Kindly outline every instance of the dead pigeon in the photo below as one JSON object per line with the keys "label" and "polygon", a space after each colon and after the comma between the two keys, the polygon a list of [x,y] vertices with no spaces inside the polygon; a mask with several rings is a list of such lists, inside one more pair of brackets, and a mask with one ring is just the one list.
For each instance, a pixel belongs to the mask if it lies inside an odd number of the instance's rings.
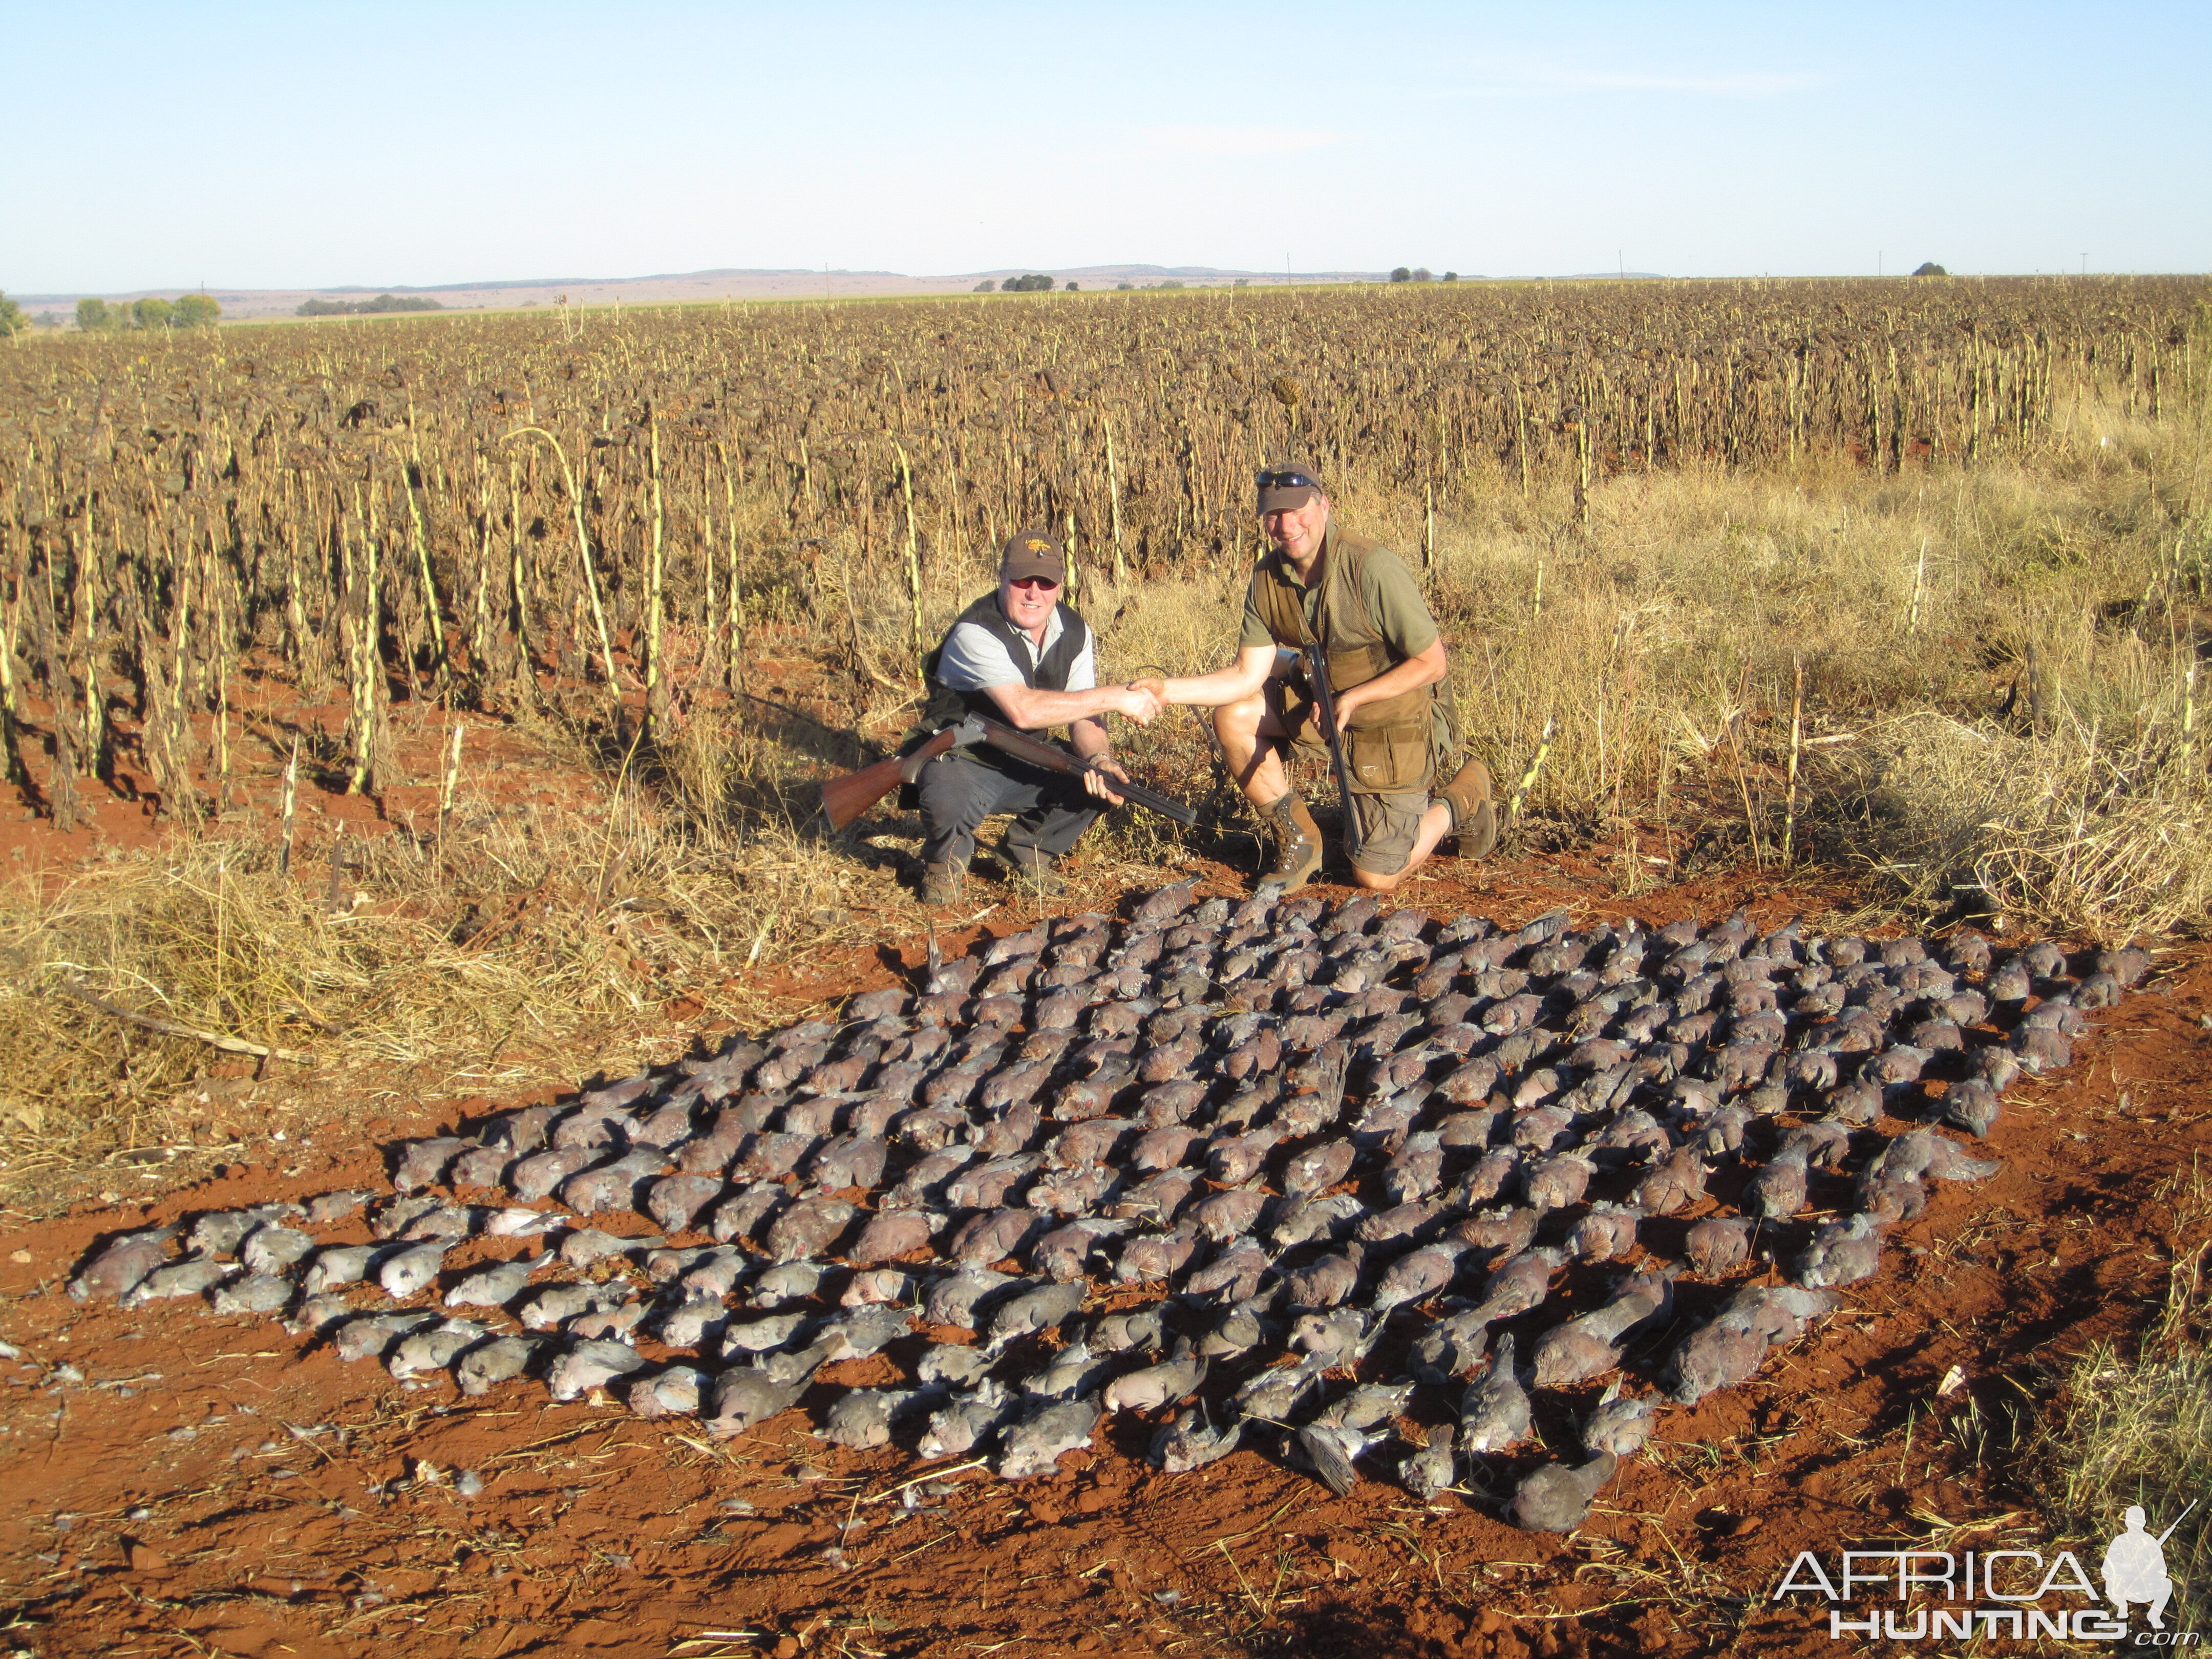
{"label": "dead pigeon", "polygon": [[121,1297],[120,1305],[130,1308],[151,1301],[202,1295],[239,1270],[231,1264],[205,1257],[188,1257],[153,1269]]}
{"label": "dead pigeon", "polygon": [[252,1273],[281,1277],[316,1249],[318,1242],[307,1232],[272,1223],[259,1226],[244,1240],[240,1254],[241,1261]]}
{"label": "dead pigeon", "polygon": [[1318,1419],[1296,1429],[1288,1443],[1292,1462],[1310,1468],[1339,1497],[1349,1497],[1359,1482],[1355,1462],[1380,1437],[1340,1423]]}
{"label": "dead pigeon", "polygon": [[1712,1217],[1694,1224],[1685,1235],[1685,1251],[1691,1266],[1699,1275],[1710,1279],[1723,1277],[1743,1266],[1749,1258],[1749,1222],[1741,1218]]}
{"label": "dead pigeon", "polygon": [[916,1449],[925,1460],[965,1455],[994,1434],[1016,1406],[1001,1384],[987,1377],[969,1394],[957,1396],[933,1413]]}
{"label": "dead pigeon", "polygon": [[557,1402],[571,1401],[643,1367],[647,1363],[631,1347],[617,1340],[592,1340],[577,1341],[570,1349],[555,1358],[546,1370],[548,1390]]}
{"label": "dead pigeon", "polygon": [[1658,1415],[1659,1401],[1656,1395],[1629,1396],[1618,1394],[1616,1382],[1582,1425],[1580,1437],[1585,1450],[1593,1455],[1603,1452],[1623,1457],[1632,1455],[1644,1445]]}
{"label": "dead pigeon", "polygon": [[434,1280],[449,1247],[444,1243],[423,1243],[395,1252],[383,1258],[377,1267],[378,1282],[392,1298],[402,1300],[416,1293]]}
{"label": "dead pigeon", "polygon": [[1515,1340],[1510,1332],[1501,1339],[1487,1369],[1470,1383],[1462,1401],[1460,1423],[1462,1448],[1470,1455],[1507,1450],[1528,1437],[1531,1418],[1529,1400],[1515,1371]]}
{"label": "dead pigeon", "polygon": [[1600,1201],[1593,1205],[1576,1224],[1569,1238],[1569,1248],[1577,1259],[1595,1262],[1615,1259],[1626,1254],[1636,1243],[1642,1212],[1633,1206]]}
{"label": "dead pigeon", "polygon": [[775,1381],[765,1370],[751,1365],[738,1365],[723,1371],[712,1383],[702,1423],[710,1437],[718,1440],[734,1437],[781,1413],[796,1402],[808,1383],[805,1376],[784,1383]]}
{"label": "dead pigeon", "polygon": [[997,1471],[1004,1480],[1021,1480],[1055,1472],[1059,1457],[1069,1450],[1088,1447],[1101,1415],[1101,1407],[1095,1398],[1043,1402],[1001,1434],[1003,1447]]}
{"label": "dead pigeon", "polygon": [[1125,1409],[1155,1410],[1173,1404],[1195,1390],[1208,1368],[1206,1360],[1198,1355],[1188,1339],[1179,1339],[1171,1358],[1158,1364],[1125,1374],[1109,1382],[1098,1399],[1098,1409],[1109,1414]]}
{"label": "dead pigeon", "polygon": [[1798,1214],[1806,1206],[1808,1196],[1808,1151],[1802,1145],[1784,1146],[1753,1178],[1746,1188],[1741,1203],[1744,1209],[1770,1221],[1784,1221]]}
{"label": "dead pigeon", "polygon": [[1598,1490],[1612,1479],[1619,1462],[1613,1454],[1601,1452],[1578,1468],[1556,1462],[1544,1465],[1524,1478],[1505,1508],[1506,1518],[1523,1530],[1566,1532],[1579,1525],[1586,1517]]}
{"label": "dead pigeon", "polygon": [[501,1336],[468,1350],[454,1366],[454,1376],[462,1393],[473,1396],[484,1395],[499,1383],[523,1375],[545,1346],[543,1339],[518,1335]]}
{"label": "dead pigeon", "polygon": [[80,1303],[99,1295],[118,1299],[135,1291],[167,1261],[169,1247],[177,1232],[173,1227],[159,1227],[121,1235],[86,1261],[68,1287],[70,1297]]}
{"label": "dead pigeon", "polygon": [[1569,1387],[1601,1375],[1619,1364],[1623,1346],[1637,1328],[1668,1313],[1673,1304],[1673,1285],[1664,1274],[1647,1271],[1629,1277],[1604,1306],[1552,1328],[1539,1338],[1532,1352],[1532,1381],[1537,1387]]}
{"label": "dead pigeon", "polygon": [[1799,1284],[1814,1289],[1853,1283],[1872,1276],[1880,1264],[1880,1237],[1869,1218],[1861,1213],[1846,1219],[1823,1223],[1796,1266],[1795,1275]]}
{"label": "dead pigeon", "polygon": [[250,1314],[270,1314],[279,1312],[291,1303],[296,1289],[287,1279],[264,1273],[250,1273],[213,1287],[208,1294],[212,1311],[218,1315]]}
{"label": "dead pigeon", "polygon": [[467,1276],[446,1293],[443,1304],[451,1309],[466,1306],[502,1307],[522,1292],[543,1257],[518,1257],[508,1262],[485,1267]]}
{"label": "dead pigeon", "polygon": [[1194,1406],[1179,1413],[1170,1424],[1164,1425],[1153,1438],[1148,1455],[1168,1474],[1185,1473],[1218,1461],[1236,1449],[1241,1437],[1243,1419],[1232,1418],[1218,1430],[1210,1424],[1201,1406]]}
{"label": "dead pigeon", "polygon": [[[707,1376],[691,1366],[674,1365],[650,1376],[633,1380],[624,1399],[634,1414],[648,1419],[697,1417],[708,1385]],[[462,1362],[465,1369],[473,1355]]]}
{"label": "dead pigeon", "polygon": [[466,1350],[484,1340],[492,1334],[483,1325],[467,1320],[445,1320],[404,1335],[386,1360],[386,1368],[394,1378],[404,1382],[423,1372],[443,1370]]}
{"label": "dead pigeon", "polygon": [[992,1316],[986,1335],[986,1350],[995,1354],[1012,1342],[1031,1333],[1054,1329],[1079,1311],[1089,1288],[1082,1282],[1056,1283],[1046,1282],[1003,1301]]}
{"label": "dead pigeon", "polygon": [[1648,1214],[1671,1215],[1690,1206],[1704,1195],[1708,1169],[1696,1148],[1684,1147],[1672,1153],[1641,1180],[1632,1200]]}
{"label": "dead pigeon", "polygon": [[1455,1483],[1456,1471],[1453,1445],[1455,1436],[1455,1425],[1448,1422],[1431,1427],[1425,1447],[1407,1457],[1401,1467],[1401,1478],[1409,1492],[1425,1502],[1431,1501]]}

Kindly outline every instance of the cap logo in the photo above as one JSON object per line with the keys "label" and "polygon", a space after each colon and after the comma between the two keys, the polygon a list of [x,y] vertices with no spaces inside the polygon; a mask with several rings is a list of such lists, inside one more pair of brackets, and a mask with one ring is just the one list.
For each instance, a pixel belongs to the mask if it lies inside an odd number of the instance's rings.
{"label": "cap logo", "polygon": [[1033,553],[1038,553],[1048,550],[1049,544],[1041,538],[1031,537],[1025,539],[1024,544],[1024,550]]}

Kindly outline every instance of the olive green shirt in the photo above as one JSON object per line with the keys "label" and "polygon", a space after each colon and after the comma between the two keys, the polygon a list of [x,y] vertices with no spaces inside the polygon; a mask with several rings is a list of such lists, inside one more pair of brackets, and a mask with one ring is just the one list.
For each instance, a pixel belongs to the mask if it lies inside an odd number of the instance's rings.
{"label": "olive green shirt", "polygon": [[[1357,588],[1369,614],[1391,649],[1402,659],[1419,654],[1439,639],[1439,631],[1413,574],[1398,555],[1377,546],[1365,557]],[[1308,630],[1318,636],[1316,613],[1329,558],[1333,556],[1338,532],[1333,518],[1325,533],[1322,556],[1315,566],[1313,583],[1304,589],[1304,608]],[[1275,643],[1257,603],[1255,588],[1248,587],[1239,649],[1263,647]],[[1272,560],[1293,586],[1298,586],[1297,574],[1279,548],[1263,556],[1262,564]]]}

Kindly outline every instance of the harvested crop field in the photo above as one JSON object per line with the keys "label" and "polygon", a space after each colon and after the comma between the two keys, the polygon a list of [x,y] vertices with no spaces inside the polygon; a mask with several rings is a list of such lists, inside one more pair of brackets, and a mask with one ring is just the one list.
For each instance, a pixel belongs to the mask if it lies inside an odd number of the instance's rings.
{"label": "harvested crop field", "polygon": [[[0,1422],[0,1604],[27,1653],[821,1654],[1828,1652],[1830,1603],[1775,1588],[1849,1549],[2097,1555],[2132,1501],[2162,1530],[2202,1485],[2203,1142],[2212,1032],[2202,662],[2208,619],[2199,283],[1743,287],[1183,298],[349,325],[131,351],[71,339],[6,355],[6,725],[0,1253],[9,1407]],[[1117,732],[1143,780],[1200,808],[1191,831],[1118,811],[1086,840],[1061,901],[976,882],[957,913],[915,903],[910,814],[824,833],[813,784],[884,751],[912,716],[912,659],[984,580],[981,547],[1024,520],[1063,532],[1108,676],[1196,671],[1225,656],[1252,536],[1242,478],[1287,446],[1335,471],[1343,511],[1410,555],[1453,649],[1461,721],[1515,806],[1492,861],[1443,860],[1379,907],[1339,885],[1248,909],[1256,837],[1196,720]],[[2180,1630],[2203,1617],[2201,1515],[2167,1544]],[[1936,1608],[1863,1590],[1845,1617]]]}

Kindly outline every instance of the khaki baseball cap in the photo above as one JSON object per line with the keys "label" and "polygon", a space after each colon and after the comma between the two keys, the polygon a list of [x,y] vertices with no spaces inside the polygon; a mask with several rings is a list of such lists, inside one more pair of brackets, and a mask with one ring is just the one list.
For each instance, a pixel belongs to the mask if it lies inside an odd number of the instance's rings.
{"label": "khaki baseball cap", "polygon": [[1263,469],[1255,475],[1258,489],[1258,511],[1263,514],[1280,510],[1293,510],[1305,507],[1325,490],[1316,473],[1310,468],[1301,465],[1288,464]]}
{"label": "khaki baseball cap", "polygon": [[1060,543],[1042,529],[1033,528],[1017,532],[1004,545],[1000,572],[1001,580],[1016,580],[1035,577],[1046,578],[1059,585],[1066,584],[1066,561]]}

